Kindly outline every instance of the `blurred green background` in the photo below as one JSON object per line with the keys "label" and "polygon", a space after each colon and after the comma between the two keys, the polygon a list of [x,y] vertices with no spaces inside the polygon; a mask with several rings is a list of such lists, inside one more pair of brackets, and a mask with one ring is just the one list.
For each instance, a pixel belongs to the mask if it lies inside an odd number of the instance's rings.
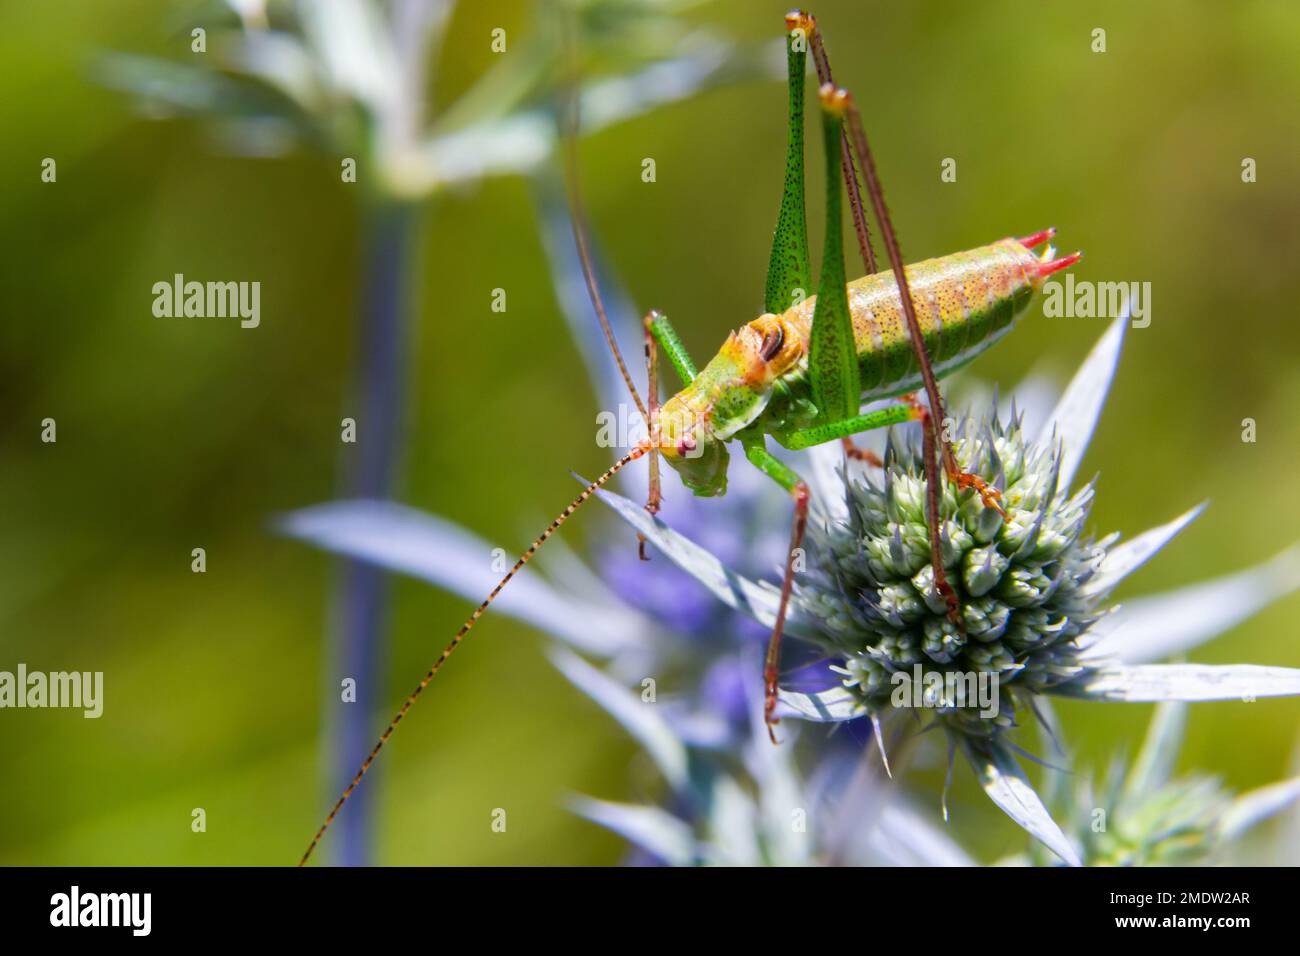
{"label": "blurred green background", "polygon": [[[292,864],[334,793],[321,776],[322,647],[333,561],[267,530],[272,515],[332,497],[357,345],[359,212],[332,159],[304,151],[268,161],[218,153],[198,121],[144,121],[126,96],[92,82],[94,60],[110,49],[183,59],[202,10],[166,2],[3,4],[2,294],[0,419],[0,669],[103,670],[106,702],[101,720],[57,710],[0,711],[0,864]],[[1085,249],[1079,279],[1151,281],[1153,323],[1130,334],[1118,381],[1083,472],[1103,475],[1092,527],[1134,534],[1209,497],[1213,507],[1123,592],[1134,595],[1244,568],[1300,538],[1293,482],[1300,427],[1300,272],[1300,8],[1289,2],[900,3],[824,1],[815,6],[839,81],[859,93],[905,253],[914,260],[1057,224],[1063,250]],[[569,468],[592,475],[609,461],[594,441],[596,405],[553,295],[527,183],[500,177],[435,198],[423,212],[401,500],[452,518],[515,553],[573,493]],[[489,618],[395,739],[377,776],[382,863],[615,863],[621,842],[563,809],[569,792],[635,800],[649,778],[624,735],[547,665],[538,636],[503,618]],[[784,86],[775,79],[718,89],[584,139],[581,151],[588,206],[600,242],[640,307],[666,310],[697,357],[713,353],[729,329],[757,315],[784,154]],[[1282,777],[1300,728],[1298,701],[1196,705],[1183,761],[1247,788]],[[467,603],[406,579],[395,583],[388,695],[373,711],[383,721],[467,613]],[[1034,369],[1066,380],[1106,323],[1032,315],[971,373],[1009,387]],[[430,86],[436,111],[490,66],[490,29],[522,37],[537,24],[530,3],[461,4]],[[152,284],[173,275],[262,281],[262,326],[152,317]],[[1300,665],[1293,597],[1195,654],[1195,660]],[[1148,707],[1064,706],[1066,732],[1092,764],[1139,741]],[[786,2],[708,3],[686,15],[750,42],[779,36]],[[955,817],[955,833],[989,856],[1018,848],[1021,836],[990,806],[970,801]],[[594,509],[564,530],[576,546],[629,534]],[[509,834],[491,833],[488,813],[510,806]],[[207,574],[190,573],[190,550],[207,548]],[[58,444],[40,442],[42,418],[58,420]],[[58,183],[40,182],[40,161],[58,159]],[[488,309],[495,287],[509,289],[508,313]],[[958,159],[957,183],[939,181],[942,158]],[[1241,182],[1242,158],[1258,161],[1258,183]],[[207,833],[190,832],[192,808],[206,808]],[[1240,440],[1244,417],[1258,421],[1258,443]],[[1107,30],[1107,53],[1091,52],[1093,28]],[[645,156],[657,160],[657,183],[639,178]]]}

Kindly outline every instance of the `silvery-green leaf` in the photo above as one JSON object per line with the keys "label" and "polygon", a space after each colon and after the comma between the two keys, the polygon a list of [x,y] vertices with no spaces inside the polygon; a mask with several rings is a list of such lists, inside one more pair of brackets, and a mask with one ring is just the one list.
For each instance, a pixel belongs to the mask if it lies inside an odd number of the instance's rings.
{"label": "silvery-green leaf", "polygon": [[763,862],[761,848],[758,842],[757,810],[752,799],[731,776],[720,775],[713,778],[712,785],[708,792],[705,815],[709,838],[707,851],[709,855],[707,862],[714,865],[745,866],[757,866]]}
{"label": "silvery-green leaf", "polygon": [[643,701],[640,695],[622,685],[572,652],[560,647],[550,649],[548,656],[561,673],[608,712],[637,740],[658,766],[671,787],[679,791],[685,788],[688,778],[688,756],[686,748],[661,714],[656,704]]}
{"label": "silvery-green leaf", "polygon": [[721,81],[762,75],[752,51],[740,50],[725,41],[700,36],[689,52],[677,58],[656,63],[634,73],[592,82],[582,91],[580,121],[584,132],[592,132],[646,113],[658,107],[690,98],[702,90]]}
{"label": "silvery-green leaf", "polygon": [[[433,136],[419,148],[421,171],[410,170],[410,189],[418,190],[491,175],[528,173],[551,154],[557,138],[556,119],[550,111],[540,109],[519,113]],[[754,72],[751,55],[723,45],[708,45],[681,57],[660,63],[632,74],[589,83],[581,93],[581,133],[587,134],[640,115],[653,109],[691,96],[712,85],[739,79]]]}
{"label": "silvery-green leaf", "polygon": [[[431,514],[391,502],[364,499],[332,502],[283,515],[276,523],[280,532],[335,553],[362,560],[425,580],[475,602],[482,600],[503,575],[492,567],[492,546],[456,525]],[[637,642],[651,626],[635,612],[617,604],[593,604],[567,594],[561,595],[537,574],[519,573],[493,603],[493,609],[537,627],[585,651],[611,656]]]}
{"label": "silvery-green leaf", "polygon": [[1129,318],[1128,302],[1087,357],[1062,396],[1039,436],[1039,442],[1050,446],[1054,436],[1063,444],[1058,488],[1068,491],[1085,454],[1106,399],[1118,363]]}
{"label": "silvery-green leaf", "polygon": [[867,710],[859,697],[846,687],[836,686],[823,691],[812,693],[804,693],[780,689],[777,715],[795,717],[818,722],[836,722],[856,719],[867,715]]}
{"label": "silvery-green leaf", "polygon": [[1225,632],[1280,598],[1292,593],[1300,586],[1300,547],[1292,547],[1265,563],[1244,571],[1163,594],[1129,601],[1098,625],[1102,635],[1089,648],[1089,653],[1129,664],[1146,663],[1186,652]]}
{"label": "silvery-green leaf", "polygon": [[1249,700],[1260,697],[1288,696],[1300,694],[1300,669],[1250,665],[1154,664],[1129,666],[1101,667],[1055,689],[1052,693],[1092,700],[1137,702],[1174,701]]}
{"label": "silvery-green leaf", "polygon": [[812,496],[813,508],[824,513],[830,523],[842,523],[848,521],[849,513],[845,497],[845,486],[838,472],[846,465],[844,452],[839,444],[834,442],[815,446],[807,450],[806,457],[809,463],[807,479]]}
{"label": "silvery-green leaf", "polygon": [[95,66],[96,79],[104,86],[132,94],[147,102],[151,108],[168,107],[175,111],[188,114],[242,116],[282,115],[285,101],[265,88],[188,64],[182,64],[149,57],[112,53],[102,57]]}
{"label": "silvery-green leaf", "polygon": [[1248,792],[1237,797],[1219,822],[1220,833],[1228,842],[1237,839],[1254,826],[1296,804],[1300,799],[1300,778],[1294,778]]}
{"label": "silvery-green leaf", "polygon": [[397,54],[388,28],[378,7],[364,0],[332,0],[327,3],[305,3],[296,5],[304,34],[326,71],[333,86],[379,115],[391,110],[402,94]]}
{"label": "silvery-green leaf", "polygon": [[[814,798],[805,788],[795,765],[792,733],[782,733],[784,746],[774,747],[769,740],[763,712],[764,683],[762,657],[758,648],[752,646],[737,654],[750,712],[751,739],[743,754],[744,764],[758,791],[758,809],[769,862],[775,865],[805,865],[811,862],[815,851]],[[794,827],[796,816],[802,816],[803,827]]]}
{"label": "silvery-green leaf", "polygon": [[695,860],[695,841],[689,825],[661,808],[611,802],[579,796],[572,803],[574,812],[595,823],[608,829],[672,866],[690,866]]}
{"label": "silvery-green leaf", "polygon": [[275,31],[254,31],[242,35],[239,42],[229,47],[226,57],[231,67],[254,76],[279,91],[306,113],[318,113],[324,111],[326,92],[321,87],[315,65],[297,37],[287,33]]}
{"label": "silvery-green leaf", "polygon": [[[1277,851],[1277,859],[1291,863],[1300,860],[1300,805],[1285,813],[1278,828]],[[1300,739],[1293,747],[1288,768],[1295,778],[1300,779]]]}
{"label": "silvery-green leaf", "polygon": [[[811,861],[814,852],[812,816],[813,811],[797,777],[793,763],[793,747],[773,747],[765,736],[758,745],[756,758],[746,762],[756,764],[752,775],[758,786],[759,810],[765,844],[774,865],[805,865]],[[804,827],[795,827],[796,817],[802,815]]]}
{"label": "silvery-green leaf", "polygon": [[535,111],[512,115],[493,122],[479,124],[429,140],[420,149],[420,164],[406,171],[409,177],[408,189],[416,193],[443,186],[494,175],[520,174],[530,172],[549,156],[555,144],[556,134],[553,118],[547,113]]}
{"label": "silvery-green leaf", "polygon": [[[601,499],[675,564],[698,580],[726,605],[749,615],[762,624],[772,626],[779,601],[779,595],[774,588],[766,588],[728,568],[710,553],[671,529],[660,519],[649,514],[644,508],[613,492],[603,490],[598,493]],[[808,627],[791,614],[786,623],[786,633],[798,636],[809,636]]]}
{"label": "silvery-green leaf", "polygon": [[992,740],[985,744],[987,751],[977,750],[972,741],[963,738],[963,746],[982,786],[989,798],[1014,821],[1069,865],[1082,866],[1078,853],[1053,819],[1027,779],[1008,747],[1002,741]]}
{"label": "silvery-green leaf", "polygon": [[264,29],[267,22],[266,0],[225,0],[226,4],[239,16],[246,29]]}
{"label": "silvery-green leaf", "polygon": [[[1044,375],[1034,374],[1023,379],[999,405],[999,413],[1004,421],[1010,421],[1013,408],[1022,419],[1025,435],[1042,435],[1044,426],[1053,416],[1055,407],[1062,395],[1055,381]],[[1061,485],[1061,491],[1068,491],[1068,487]]]}
{"label": "silvery-green leaf", "polygon": [[1167,524],[1149,530],[1126,542],[1116,545],[1109,550],[1087,587],[1088,593],[1103,593],[1113,588],[1131,573],[1144,564],[1202,513],[1207,504],[1201,503]]}
{"label": "silvery-green leaf", "polygon": [[1184,736],[1188,709],[1185,703],[1180,701],[1166,701],[1157,707],[1141,750],[1125,783],[1125,794],[1130,798],[1153,792],[1168,781],[1176,764]]}
{"label": "silvery-green leaf", "polygon": [[933,824],[901,798],[896,797],[887,803],[869,837],[869,849],[873,855],[887,864],[897,866],[957,867],[974,867],[976,863],[943,829]]}

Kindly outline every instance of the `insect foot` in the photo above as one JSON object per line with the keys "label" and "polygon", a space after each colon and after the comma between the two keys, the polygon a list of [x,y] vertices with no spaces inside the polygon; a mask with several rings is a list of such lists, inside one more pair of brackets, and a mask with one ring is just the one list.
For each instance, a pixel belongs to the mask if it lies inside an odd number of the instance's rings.
{"label": "insect foot", "polygon": [[986,482],[978,475],[957,469],[949,473],[949,477],[959,489],[974,488],[979,495],[984,506],[997,511],[1005,521],[1009,517],[1000,503],[1002,496],[1000,491]]}

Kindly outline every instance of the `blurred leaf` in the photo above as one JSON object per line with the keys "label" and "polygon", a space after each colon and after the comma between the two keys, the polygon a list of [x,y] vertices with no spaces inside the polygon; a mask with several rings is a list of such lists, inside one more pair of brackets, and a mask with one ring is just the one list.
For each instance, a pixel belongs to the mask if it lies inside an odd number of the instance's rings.
{"label": "blurred leaf", "polygon": [[197,115],[270,116],[289,116],[291,101],[273,90],[204,68],[150,57],[110,52],[103,56],[96,66],[97,77],[103,85],[133,94],[151,103],[169,106],[182,113]]}
{"label": "blurred leaf", "polygon": [[713,784],[707,795],[706,824],[710,838],[709,847],[714,855],[708,862],[717,865],[742,866],[758,866],[763,862],[761,848],[758,843],[758,815],[753,800],[731,776],[719,775],[713,778]]}
{"label": "blurred leaf", "polygon": [[1228,841],[1237,839],[1254,826],[1300,802],[1300,777],[1256,789],[1237,797],[1220,821],[1220,835]]}
{"label": "blurred leaf", "polygon": [[1115,587],[1130,574],[1147,562],[1203,512],[1208,503],[1203,503],[1194,507],[1169,523],[1149,530],[1128,541],[1111,547],[1102,561],[1096,573],[1086,586],[1087,591],[1093,593],[1103,593]]}
{"label": "blurred leaf", "polygon": [[689,825],[661,808],[611,802],[580,796],[573,801],[573,810],[585,818],[616,833],[671,866],[689,866],[695,861],[695,841]]}
{"label": "blurred leaf", "polygon": [[1125,782],[1125,796],[1130,799],[1153,791],[1164,785],[1170,778],[1177,762],[1179,752],[1183,742],[1187,717],[1187,704],[1181,701],[1166,701],[1157,707],[1142,748]]}
{"label": "blurred leaf", "polygon": [[[485,121],[428,138],[418,150],[418,163],[408,168],[407,190],[420,191],[489,176],[530,173],[552,154],[559,136],[555,114],[550,108],[537,108]],[[584,136],[644,114],[656,108],[694,96],[706,88],[760,73],[745,52],[721,42],[710,44],[697,51],[626,76],[589,82],[580,95],[580,132]]]}
{"label": "blurred leaf", "polygon": [[[760,585],[726,567],[710,553],[671,529],[660,519],[649,514],[644,508],[613,492],[602,490],[597,494],[629,524],[678,566],[703,584],[721,601],[729,607],[747,614],[762,624],[770,626],[774,623],[780,595],[775,588]],[[793,615],[787,618],[786,633],[798,636],[810,636],[809,628]]]}
{"label": "blurred leaf", "polygon": [[[401,504],[372,500],[348,500],[328,503],[286,514],[276,521],[278,531],[323,549],[417,577],[476,602],[485,598],[503,574],[492,568],[493,546],[451,522]],[[525,569],[516,575],[493,603],[493,609],[541,629],[585,651],[611,656],[634,645],[649,626],[636,612],[620,604],[594,604],[567,593],[558,593],[540,576]]]}
{"label": "blurred leaf", "polygon": [[1072,867],[1082,865],[1075,849],[1055,822],[1030,784],[1006,744],[996,738],[980,745],[989,747],[987,751],[978,750],[971,740],[964,738],[963,745],[980,782],[990,799],[1014,821]]}
{"label": "blurred leaf", "polygon": [[1292,593],[1300,586],[1300,546],[1294,546],[1267,562],[1242,572],[1199,583],[1174,591],[1128,602],[1099,624],[1100,637],[1088,647],[1089,652],[1125,663],[1136,664],[1159,660],[1191,650],[1229,630],[1275,601]]}
{"label": "blurred leaf", "polygon": [[870,848],[889,864],[899,866],[954,867],[972,867],[978,865],[944,828],[934,825],[917,810],[899,797],[889,800],[883,809],[869,839]]}
{"label": "blurred leaf", "polygon": [[1300,669],[1246,665],[1153,664],[1122,667],[1102,667],[1057,688],[1053,692],[1066,696],[1094,700],[1140,702],[1151,702],[1180,700],[1192,702],[1300,695]]}
{"label": "blurred leaf", "polygon": [[688,757],[686,748],[653,704],[643,701],[639,695],[617,682],[570,651],[558,647],[550,650],[549,657],[561,673],[608,712],[633,736],[652,758],[674,790],[682,791],[688,782]]}
{"label": "blurred leaf", "polygon": [[391,110],[402,94],[397,52],[385,21],[378,6],[365,0],[332,0],[326,3],[310,2],[297,4],[296,8],[308,43],[335,88],[364,105],[377,115],[383,115]]}
{"label": "blurred leaf", "polygon": [[308,114],[319,112],[326,106],[327,91],[323,86],[314,62],[300,41],[291,34],[275,31],[253,31],[242,35],[240,43],[231,45],[227,57],[232,66],[274,88]]}
{"label": "blurred leaf", "polygon": [[1062,396],[1039,435],[1039,441],[1050,446],[1053,436],[1062,443],[1061,461],[1058,487],[1064,492],[1068,492],[1089,445],[1092,435],[1105,403],[1118,363],[1129,318],[1128,303],[1089,354]]}

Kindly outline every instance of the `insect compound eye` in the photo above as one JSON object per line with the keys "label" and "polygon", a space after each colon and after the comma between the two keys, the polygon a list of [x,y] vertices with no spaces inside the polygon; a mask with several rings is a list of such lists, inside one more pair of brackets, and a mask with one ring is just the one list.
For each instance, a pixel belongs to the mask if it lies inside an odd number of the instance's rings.
{"label": "insect compound eye", "polygon": [[693,437],[688,435],[682,437],[679,441],[676,449],[679,455],[684,456],[696,449],[697,443]]}
{"label": "insect compound eye", "polygon": [[771,361],[781,350],[784,339],[783,328],[779,325],[766,333],[760,347],[760,356],[765,361]]}

